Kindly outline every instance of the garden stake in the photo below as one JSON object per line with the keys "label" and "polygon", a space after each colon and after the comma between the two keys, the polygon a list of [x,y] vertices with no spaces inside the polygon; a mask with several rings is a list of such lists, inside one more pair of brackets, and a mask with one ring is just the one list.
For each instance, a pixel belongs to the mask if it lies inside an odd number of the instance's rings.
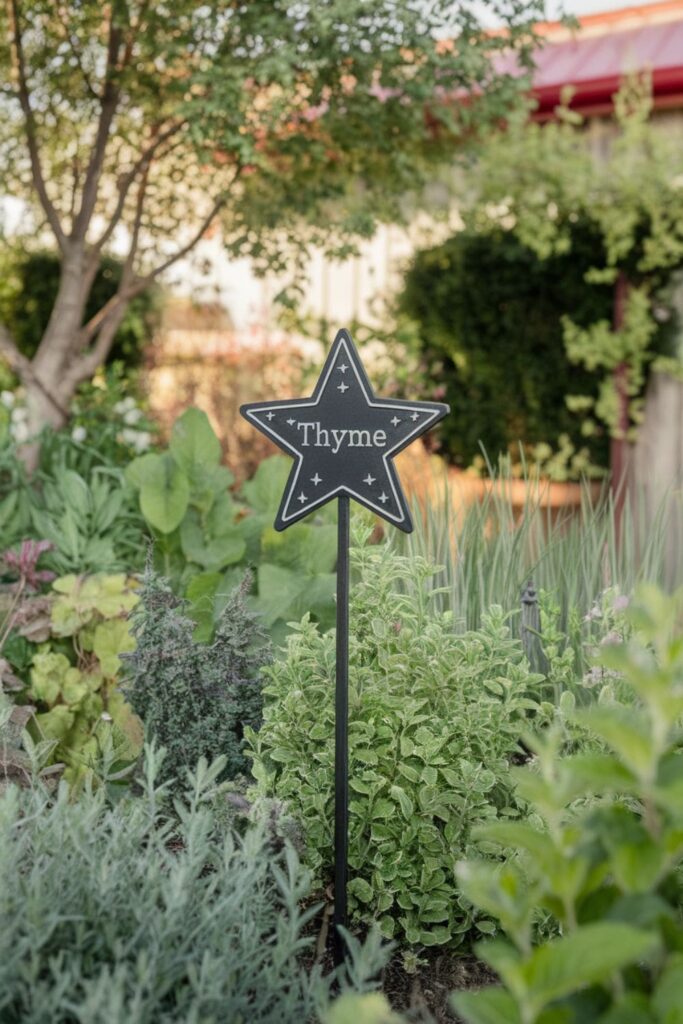
{"label": "garden stake", "polygon": [[334,498],[338,498],[338,547],[337,570],[335,730],[335,863],[334,948],[335,964],[344,960],[344,944],[338,926],[347,927],[348,821],[348,682],[350,497],[405,532],[412,532],[413,524],[392,458],[449,413],[449,407],[442,403],[378,399],[375,395],[348,330],[339,330],[311,398],[252,403],[241,406],[240,413],[295,460],[288,479],[274,525],[277,530],[284,530]]}

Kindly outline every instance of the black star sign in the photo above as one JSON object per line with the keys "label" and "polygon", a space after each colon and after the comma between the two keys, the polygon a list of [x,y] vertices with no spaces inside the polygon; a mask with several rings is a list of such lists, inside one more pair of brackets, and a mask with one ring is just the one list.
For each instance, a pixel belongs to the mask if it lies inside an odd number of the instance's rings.
{"label": "black star sign", "polygon": [[335,497],[347,495],[406,532],[413,531],[412,521],[392,458],[449,413],[449,406],[442,403],[379,399],[375,396],[351,337],[347,330],[340,330],[329,353],[311,398],[246,404],[239,409],[242,415],[295,460],[291,471],[274,525],[277,530],[283,530]]}

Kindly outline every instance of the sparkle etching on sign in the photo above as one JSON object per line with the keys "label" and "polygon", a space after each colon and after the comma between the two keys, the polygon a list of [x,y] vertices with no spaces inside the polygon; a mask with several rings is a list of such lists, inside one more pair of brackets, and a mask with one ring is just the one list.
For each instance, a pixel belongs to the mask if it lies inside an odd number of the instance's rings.
{"label": "sparkle etching on sign", "polygon": [[[392,458],[448,414],[448,406],[441,403],[376,398],[349,333],[342,329],[336,336],[311,398],[253,403],[241,407],[242,415],[295,460],[275,522],[276,529],[283,530],[335,497],[347,495],[406,532],[412,531],[412,523]],[[313,484],[312,488],[301,488],[307,480]]]}

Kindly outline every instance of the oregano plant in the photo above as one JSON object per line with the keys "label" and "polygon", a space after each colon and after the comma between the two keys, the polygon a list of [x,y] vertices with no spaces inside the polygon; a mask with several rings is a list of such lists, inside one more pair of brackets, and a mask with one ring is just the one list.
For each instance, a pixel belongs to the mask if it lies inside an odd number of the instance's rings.
{"label": "oregano plant", "polygon": [[[434,567],[418,556],[400,556],[391,545],[365,547],[369,534],[359,528],[352,557],[356,578],[351,592],[350,693],[350,906],[352,921],[378,921],[384,935],[416,946],[459,945],[472,928],[491,929],[458,891],[454,870],[457,859],[478,849],[472,835],[475,824],[524,816],[524,805],[513,797],[509,766],[521,752],[519,737],[528,717],[545,713],[535,698],[542,676],[533,674],[500,608],[491,608],[480,630],[458,636],[451,612],[439,613],[435,606]],[[259,732],[247,729],[247,748],[260,794],[280,798],[303,826],[307,844],[306,857],[319,884],[327,884],[332,870],[334,735],[334,633],[324,633],[306,616],[289,637],[284,655],[264,670],[264,721]]]}

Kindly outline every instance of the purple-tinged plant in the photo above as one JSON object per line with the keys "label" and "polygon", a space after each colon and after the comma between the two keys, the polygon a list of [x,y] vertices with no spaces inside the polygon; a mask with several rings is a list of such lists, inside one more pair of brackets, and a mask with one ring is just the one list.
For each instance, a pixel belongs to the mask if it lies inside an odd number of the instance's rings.
{"label": "purple-tinged plant", "polygon": [[18,579],[10,586],[10,598],[8,606],[4,608],[0,607],[0,653],[16,622],[21,609],[21,601],[26,591],[37,590],[42,583],[49,583],[55,578],[55,574],[48,570],[37,569],[37,564],[41,556],[55,547],[51,541],[24,539],[17,551],[9,549],[0,556],[0,565],[4,565],[10,572],[17,575]]}
{"label": "purple-tinged plant", "polygon": [[26,587],[37,590],[41,583],[51,582],[55,577],[55,573],[48,570],[37,570],[37,564],[41,556],[46,552],[54,549],[54,544],[47,540],[34,540],[26,539],[21,542],[18,552],[11,549],[5,551],[1,557],[5,566],[19,576],[19,583],[22,590]]}

